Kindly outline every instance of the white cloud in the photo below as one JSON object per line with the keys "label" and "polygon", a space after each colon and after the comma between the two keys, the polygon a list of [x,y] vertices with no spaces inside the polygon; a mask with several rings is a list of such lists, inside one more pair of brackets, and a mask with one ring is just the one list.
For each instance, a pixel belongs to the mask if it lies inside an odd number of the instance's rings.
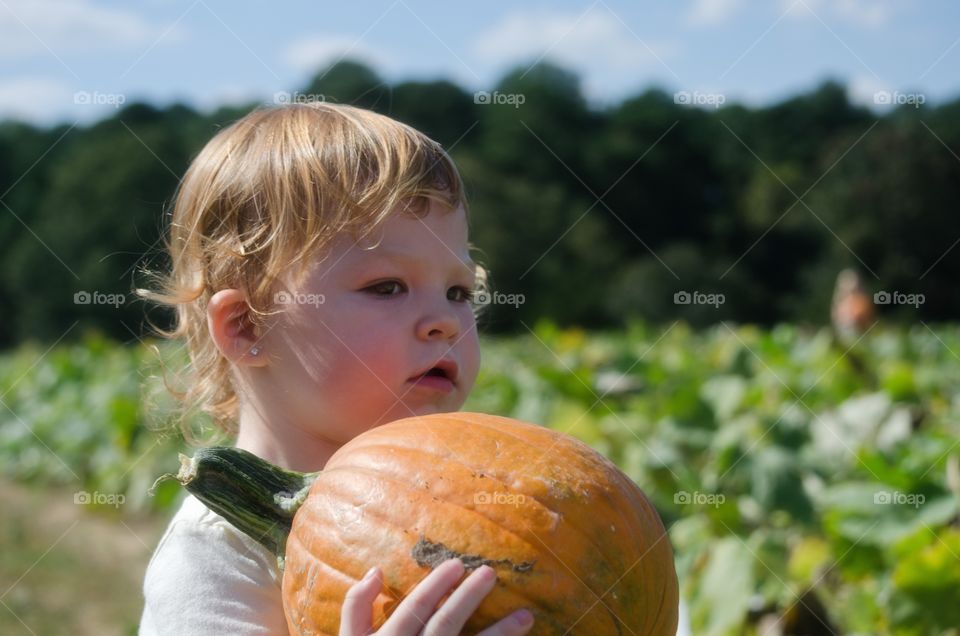
{"label": "white cloud", "polygon": [[282,51],[281,57],[285,63],[303,72],[314,72],[343,58],[363,61],[379,71],[394,66],[396,61],[360,41],[354,36],[339,34],[320,34],[295,40]]}
{"label": "white cloud", "polygon": [[849,79],[847,86],[847,93],[848,97],[852,103],[876,109],[878,107],[877,100],[878,94],[885,92],[890,93],[890,87],[883,83],[872,75],[858,75]]}
{"label": "white cloud", "polygon": [[74,92],[68,85],[58,80],[41,77],[21,77],[0,81],[0,119],[17,119],[25,121],[50,123],[68,119],[72,111],[76,110],[73,96]]}
{"label": "white cloud", "polygon": [[[120,47],[133,47],[149,44],[166,29],[151,24],[139,16],[128,11],[95,5],[88,0],[6,0],[0,10],[0,54],[13,55],[47,54],[49,49],[60,55],[66,53]],[[165,40],[172,41],[178,36],[175,29],[165,36]]]}
{"label": "white cloud", "polygon": [[817,16],[828,24],[834,19],[862,28],[875,29],[886,26],[890,21],[895,11],[894,3],[890,0],[781,0],[781,11],[786,11],[789,18],[816,20]]}
{"label": "white cloud", "polygon": [[213,87],[197,95],[180,95],[180,101],[192,104],[200,110],[213,110],[228,105],[239,105],[254,102],[268,103],[273,94],[269,90],[261,87],[247,86],[236,84],[227,84]]}
{"label": "white cloud", "polygon": [[693,26],[714,26],[727,21],[744,5],[744,0],[695,0],[694,4],[686,14],[685,19],[687,23]]}
{"label": "white cloud", "polygon": [[663,59],[671,55],[676,47],[664,43],[644,40],[647,46],[619,19],[608,11],[590,9],[585,15],[556,13],[545,11],[519,11],[509,14],[496,25],[476,37],[473,46],[473,53],[488,63],[503,64],[529,63],[543,55],[564,65],[582,71],[614,68],[635,70],[640,66],[658,65],[657,57]]}

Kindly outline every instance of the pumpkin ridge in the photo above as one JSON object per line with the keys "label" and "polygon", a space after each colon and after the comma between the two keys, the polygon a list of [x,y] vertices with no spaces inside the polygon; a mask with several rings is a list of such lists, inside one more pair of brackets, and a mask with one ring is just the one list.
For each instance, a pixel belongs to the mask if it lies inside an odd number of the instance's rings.
{"label": "pumpkin ridge", "polygon": [[[530,462],[532,466],[542,465],[542,461],[550,450],[564,443],[573,448],[585,459],[596,461],[618,478],[625,477],[621,475],[618,466],[598,453],[587,444],[567,433],[545,427],[485,414],[472,414],[483,415],[482,419],[467,417],[471,413],[455,412],[444,414],[446,418],[459,422],[470,427],[481,427],[489,431],[509,437],[526,446],[538,451],[543,450],[535,442],[515,433],[514,430],[521,427],[532,434],[543,435],[544,437],[555,436],[546,452],[542,453],[536,462]],[[589,472],[577,470],[577,475],[583,481],[590,481]],[[444,429],[444,425],[426,425],[427,430]],[[633,481],[627,478],[631,490],[638,487]],[[356,448],[366,448],[377,444],[360,444]],[[449,450],[449,445],[441,441],[441,445]],[[422,448],[418,446],[402,446],[404,448]],[[467,463],[460,460],[461,464],[470,467]],[[622,484],[626,483],[621,479],[617,479]],[[398,445],[391,439],[394,446]]]}
{"label": "pumpkin ridge", "polygon": [[[497,477],[495,473],[485,469],[481,464],[473,465],[464,462],[457,454],[443,455],[435,454],[423,449],[423,447],[415,445],[407,446],[394,443],[389,444],[383,443],[372,443],[359,446],[354,450],[387,449],[403,448],[403,450],[422,454],[428,459],[449,461],[455,463],[469,471],[482,473],[484,477],[503,486],[505,492],[513,491],[505,481]],[[525,495],[536,501],[547,510],[555,514],[560,514],[545,504],[540,498],[529,495]],[[326,472],[332,472],[338,470],[342,467],[348,467],[354,469],[364,468],[355,464],[348,465],[338,465]]]}
{"label": "pumpkin ridge", "polygon": [[[614,507],[610,506],[610,510],[617,513],[622,522],[628,527],[641,524],[644,528],[659,524],[663,531],[653,542],[647,545],[640,556],[622,572],[615,573],[611,567],[611,573],[616,581],[603,592],[604,595],[621,581],[627,572],[640,563],[643,559],[659,542],[667,534],[658,517],[653,517],[654,508],[644,494],[642,499],[633,498],[633,490],[639,488],[633,481],[625,477],[616,481],[623,487],[614,489],[617,494],[627,494],[635,501],[641,504],[643,509],[642,524],[632,523],[630,518],[625,516]],[[611,552],[609,553],[601,547],[600,543],[589,535],[584,529],[573,520],[544,504],[537,497],[531,497],[550,511],[561,516],[567,522],[568,526],[599,554],[604,562],[610,565],[619,562],[614,556],[622,554],[622,551],[615,551],[615,546],[611,546]],[[420,446],[402,444],[395,440],[391,440],[391,444],[386,444],[371,439],[370,442],[354,447],[354,452],[378,447],[398,447],[416,452],[420,452],[432,458],[438,458],[455,461],[470,471],[476,468],[465,463],[457,457],[447,456],[429,453]],[[460,417],[464,414],[458,412],[444,415],[450,419],[457,421],[469,426],[479,426],[497,433],[501,433],[524,444],[529,448],[540,449],[534,443],[510,432],[506,432],[487,422],[478,422],[468,417]],[[570,442],[575,442],[575,446],[581,446],[593,453],[595,452],[589,446],[565,433],[561,439]],[[595,486],[595,481],[583,471],[578,470],[577,475],[581,480]],[[598,600],[604,597],[581,580],[582,585],[594,595]],[[560,564],[565,568],[572,571],[571,567],[558,556],[554,555],[553,561]],[[528,427],[550,433],[556,433],[553,429],[527,424]],[[486,516],[473,509],[465,508],[457,504],[452,504],[464,510],[469,510],[478,514],[483,518],[489,520]],[[607,460],[601,463],[606,468],[617,467]],[[498,483],[503,484],[505,483],[488,473],[491,478]],[[535,547],[526,539],[519,537],[525,544]],[[617,477],[621,477],[617,469],[610,472]],[[514,421],[507,419],[510,423],[507,428],[517,425]],[[439,425],[435,427],[442,429],[444,425]],[[448,447],[448,445],[441,442],[441,446]],[[517,536],[514,532],[510,531],[510,534]],[[337,471],[339,466],[332,468]],[[492,417],[484,415],[485,419]],[[374,430],[384,430],[382,427]],[[355,465],[355,469],[361,469]],[[644,538],[653,538],[645,536]]]}
{"label": "pumpkin ridge", "polygon": [[[507,430],[517,424],[508,418],[497,418],[500,419],[506,419],[508,423],[504,423],[502,428],[488,421],[476,421],[472,418],[468,417],[463,417],[466,413],[458,412],[456,413],[445,414],[448,418],[465,424],[471,426],[479,426],[510,437],[524,444],[529,447],[539,450],[540,448],[530,441]],[[608,563],[616,562],[608,556],[596,541],[591,538],[583,529],[571,520],[564,516],[570,527],[577,531],[577,533],[595,548],[598,554],[602,555],[604,560]],[[565,440],[569,442],[575,442],[575,446],[583,446],[593,452],[595,452],[589,446],[565,433],[561,433],[563,436],[554,441],[550,448],[553,448],[559,444],[559,440]],[[649,499],[644,495],[641,501],[644,506],[644,521],[659,521],[659,517],[655,520],[650,519],[653,506]],[[621,477],[619,471],[613,463],[605,458],[603,464],[608,468],[612,467],[617,470],[611,471],[615,477]],[[630,488],[623,488],[617,490],[624,491],[631,495],[634,488],[639,488],[632,480],[628,480]],[[638,563],[660,540],[659,538],[648,547],[637,561]],[[538,429],[555,433],[558,432],[551,429],[528,424],[529,428]],[[591,481],[590,476],[585,474],[578,470],[579,476],[584,477],[583,481]],[[563,516],[560,512],[554,510],[548,506],[544,505],[550,511]],[[585,584],[584,585],[599,598],[603,598]],[[624,576],[625,572],[620,574],[617,579],[618,583]],[[485,419],[491,419],[496,416],[483,415]],[[623,519],[629,523],[629,519],[625,519],[621,513],[619,518]],[[623,486],[627,485],[623,480],[619,480]],[[460,462],[468,468],[472,468],[466,464]],[[494,479],[500,483],[504,483],[494,477]],[[537,465],[539,461],[535,463],[531,463],[531,465]],[[563,563],[557,556],[555,559]],[[542,460],[546,453],[539,458]],[[535,496],[531,498],[539,501]],[[665,528],[664,533],[660,535],[665,537]]]}
{"label": "pumpkin ridge", "polygon": [[[463,506],[454,502],[443,499],[436,499],[437,503],[449,506],[466,513],[471,513],[490,523],[498,529],[514,537],[529,549],[535,550],[536,546],[532,543],[512,530],[503,527],[495,520],[483,515],[480,511]],[[351,470],[366,474],[376,479],[383,479],[404,485],[407,483],[392,476],[383,476],[385,475],[363,467],[350,466]],[[334,493],[341,494],[348,494],[338,488],[336,484],[326,483],[327,489]],[[386,521],[390,521],[390,518],[364,510],[365,514],[369,514],[372,518]],[[503,560],[490,559],[478,555],[488,564]],[[558,557],[554,557],[552,560],[561,565],[568,568]],[[405,528],[395,523],[390,523],[395,527],[406,531]],[[414,488],[413,491],[419,493],[423,493],[427,492],[420,489]],[[427,540],[434,545],[444,545],[441,543]],[[461,554],[451,550],[450,551],[456,554]],[[544,506],[547,510],[551,510],[548,507]],[[512,569],[518,566],[511,566]],[[343,544],[345,548],[348,544]],[[431,565],[431,569],[436,566]]]}
{"label": "pumpkin ridge", "polygon": [[[318,564],[328,571],[342,579],[348,587],[361,581],[364,573],[355,576],[340,568],[325,560],[317,560],[313,563]],[[381,588],[380,595],[389,597],[395,601],[399,602],[403,599],[392,592],[392,588],[385,586]],[[307,550],[302,541],[297,537],[291,537],[300,544],[300,549]],[[339,603],[334,600],[330,600],[331,603]]]}
{"label": "pumpkin ridge", "polygon": [[[527,607],[535,606],[540,608],[540,610],[549,614],[553,610],[552,606],[548,605],[544,599],[536,599],[529,596],[519,587],[515,587],[507,591],[512,597],[518,598],[526,602]],[[407,529],[388,516],[365,510],[365,514],[368,514],[372,518],[399,531],[404,534],[406,534]],[[334,494],[344,494],[341,490],[334,485],[326,483],[325,486],[328,491]],[[312,520],[316,526],[330,526],[337,527],[330,523],[326,523],[322,518],[318,524],[316,517]],[[341,540],[340,544],[345,551],[350,548],[349,544],[343,543]],[[331,566],[331,568],[339,572],[345,572],[337,567]],[[326,565],[330,565],[328,561],[322,561]],[[409,593],[409,589],[403,593],[405,594]]]}
{"label": "pumpkin ridge", "polygon": [[[311,564],[311,568],[323,569],[323,576],[333,577],[337,579],[346,579],[343,584],[345,590],[358,581],[343,570],[324,560],[317,560]],[[315,632],[304,632],[303,627],[303,622],[310,622],[296,604],[293,609],[288,609],[288,621],[292,621],[297,629],[290,629],[291,636],[295,634],[299,635],[308,634],[312,636],[333,636],[333,634],[326,632],[319,633]],[[322,606],[330,607],[330,611],[339,614],[343,601],[332,595],[322,597],[310,596],[310,603],[314,608]],[[378,594],[378,598],[383,597],[389,598],[391,602],[398,603],[400,600],[390,587],[384,586]],[[291,544],[300,543],[300,549],[307,552],[306,548],[295,535],[291,535]],[[308,590],[301,589],[296,591],[296,595],[302,599],[307,595]],[[285,572],[284,581],[286,581],[287,574]],[[288,628],[292,624],[288,622]],[[286,596],[286,589],[283,590]]]}
{"label": "pumpkin ridge", "polygon": [[[469,508],[455,502],[443,499],[437,499],[437,502],[477,516],[517,539],[533,551],[540,551],[539,547],[515,531],[504,527],[496,520],[491,518],[474,508]],[[605,562],[612,563],[597,545],[580,527],[568,521],[568,527],[581,539],[592,546]],[[386,475],[361,466],[350,465],[343,468],[348,467],[352,470],[363,473],[375,478],[384,479],[402,484],[407,483],[390,475]],[[552,562],[568,572],[574,571],[560,556],[548,550]],[[599,599],[603,597],[583,580],[578,578],[582,586]],[[567,519],[560,513],[553,510],[535,497],[530,497],[548,511]],[[530,534],[537,538],[541,546],[546,545],[531,528]],[[607,591],[616,585],[623,577],[623,573],[621,573]],[[420,489],[413,489],[417,492],[427,492]],[[382,518],[375,515],[370,515],[375,518]],[[504,482],[495,479],[499,484]],[[337,490],[334,486],[331,490]],[[463,466],[468,469],[471,467]]]}
{"label": "pumpkin ridge", "polygon": [[614,614],[607,604],[603,602],[603,598],[624,578],[626,572],[618,577],[602,594],[596,592],[584,581],[580,578],[566,562],[561,559],[544,543],[544,548],[552,555],[556,561],[563,565],[577,581],[597,598],[590,607],[586,609],[573,625],[567,629],[571,629],[585,617],[589,615],[597,604],[601,604],[612,617],[612,622],[617,628],[617,635],[622,636],[622,632],[617,624],[618,621],[627,624],[618,615]]}
{"label": "pumpkin ridge", "polygon": [[[406,451],[423,454],[427,459],[449,461],[455,463],[470,472],[478,472],[503,486],[504,491],[512,491],[510,487],[493,472],[479,464],[475,465],[468,464],[456,455],[441,455],[427,451],[420,445],[414,445],[408,446],[395,443],[371,443],[356,447],[355,451],[374,449],[392,449],[401,448]],[[547,510],[555,514],[559,513],[543,503],[539,498],[528,495],[527,496],[536,501]],[[328,472],[334,471],[347,466],[338,464]],[[363,467],[351,463],[349,467],[358,469]]]}
{"label": "pumpkin ridge", "polygon": [[[626,622],[621,619],[608,607],[600,602],[600,596],[573,624],[567,628],[567,633],[574,629],[582,620],[592,612],[598,603],[602,604],[606,610],[607,615],[611,617],[610,622],[613,624],[617,631],[616,636],[622,636],[622,631],[619,624],[621,622],[625,624]],[[636,634],[631,631],[632,636],[636,636]]]}
{"label": "pumpkin ridge", "polygon": [[[510,421],[510,424],[493,423],[488,421],[478,421],[469,417],[462,417],[466,413],[458,412],[446,414],[451,419],[471,427],[480,427],[500,433],[528,446],[534,448],[539,448],[529,440],[516,434],[509,429],[517,427],[518,422]],[[530,424],[526,426],[532,429],[542,429],[546,431],[557,432],[545,427],[541,427]],[[427,428],[444,428],[443,425],[434,425]],[[484,415],[484,418],[492,419],[496,416]]]}
{"label": "pumpkin ridge", "polygon": [[[470,426],[479,426],[495,433],[502,434],[532,449],[540,450],[539,446],[533,442],[506,430],[502,430],[494,425],[456,417],[457,413],[450,413],[443,416]],[[586,459],[598,453],[579,440],[565,433],[561,433],[548,428],[527,424],[528,427],[549,434],[558,434],[563,436],[562,440],[574,447],[580,456]],[[397,447],[424,452],[422,445],[412,445],[402,444],[391,438],[389,443],[377,442],[375,436],[370,436],[364,443],[350,447],[353,452],[365,449],[382,447],[386,448]],[[452,452],[446,455],[434,453],[429,456],[448,460],[455,459],[463,466],[471,470],[484,470],[482,465],[474,466],[462,460],[460,454]],[[613,475],[617,475],[619,468],[601,456],[603,467]],[[576,474],[580,481],[593,483],[589,472],[578,470]],[[540,461],[545,457],[545,453],[535,462],[530,462],[532,466],[549,465]],[[627,482],[620,481],[621,485],[629,482],[630,489],[637,488],[636,484],[627,478]],[[441,439],[439,445],[449,450],[450,446]],[[390,425],[386,425],[374,431],[381,431]],[[429,431],[433,432],[434,426],[428,426]],[[550,447],[557,446],[556,440]],[[519,422],[513,422],[514,429]],[[648,501],[644,500],[649,506]],[[488,418],[493,416],[484,416]]]}
{"label": "pumpkin ridge", "polygon": [[[616,577],[603,593],[596,591],[581,578],[572,573],[576,571],[558,555],[548,549],[547,554],[554,565],[558,566],[557,571],[562,572],[564,576],[571,577],[595,597],[594,604],[584,612],[583,616],[587,616],[598,603],[609,609],[602,600],[624,577],[627,572],[617,573],[611,568],[611,576]],[[471,513],[494,525],[499,529],[515,537],[530,549],[536,552],[542,551],[537,546],[510,529],[505,528],[495,520],[488,517],[475,509],[466,507],[460,504],[443,499],[437,499],[437,503],[448,505],[464,512]],[[409,484],[388,474],[378,472],[369,468],[352,464],[340,465],[329,471],[325,471],[327,475],[341,469],[354,471],[368,475],[373,479],[382,479],[405,485]],[[568,523],[568,525],[575,533],[579,537],[587,543],[593,546],[596,551],[608,565],[614,563],[604,555],[595,542],[576,524]],[[381,515],[364,511],[375,519],[388,522],[392,525],[403,530],[404,528]],[[326,486],[331,492],[339,494],[346,494],[335,485],[328,482]],[[549,611],[549,606],[534,602],[528,595],[518,593],[522,598],[532,601],[532,603],[540,606],[545,610]],[[547,510],[556,514],[560,514],[541,502],[536,497],[531,497]],[[547,545],[531,529],[531,533],[539,541],[541,546]],[[659,539],[644,551],[644,556],[658,543]],[[427,493],[423,489],[411,488],[416,493]],[[643,556],[635,560],[637,564],[642,560]],[[465,469],[471,470],[469,466],[461,464]],[[430,543],[437,544],[438,542],[430,541]],[[362,447],[366,449],[373,445]],[[408,450],[418,450],[413,447]],[[342,544],[345,548],[348,544]],[[616,620],[622,620],[618,616]],[[494,561],[492,558],[487,561]]]}
{"label": "pumpkin ridge", "polygon": [[[589,445],[565,432],[533,425],[528,425],[534,429],[539,429],[560,435],[552,441],[549,448],[543,452],[535,462],[530,463],[535,466],[539,465],[551,450],[564,442],[580,451],[588,450],[592,454],[597,453]],[[503,428],[490,422],[482,421],[477,422],[467,419],[452,417],[452,419],[475,426],[479,426],[495,432],[506,435],[530,447],[539,450],[543,450],[531,441],[513,433],[508,429],[517,427],[515,424],[502,424]],[[616,465],[605,457],[599,455],[596,459],[607,468],[615,468],[614,475],[619,469]]]}
{"label": "pumpkin ridge", "polygon": [[[616,629],[616,636],[622,636],[623,633],[620,624],[621,623],[627,624],[617,615],[605,604],[603,604],[607,612],[611,618],[611,622]],[[635,636],[631,630],[631,634]]]}
{"label": "pumpkin ridge", "polygon": [[[398,444],[393,440],[386,442],[382,442],[372,437],[364,440],[364,443],[352,445],[350,450],[353,452],[369,449],[383,448],[387,449],[400,447],[401,448],[413,450],[419,450],[425,453],[421,445],[415,445],[407,446],[402,444]],[[466,466],[467,464],[459,458],[460,454],[455,452],[450,449],[450,445],[446,443],[441,439],[438,445],[443,447],[449,452],[445,455],[431,454],[431,457],[440,457],[444,459],[456,458],[462,465]],[[332,469],[336,470],[337,466]]]}
{"label": "pumpkin ridge", "polygon": [[[567,527],[581,540],[593,546],[594,550],[608,563],[614,563],[591,537],[579,526],[567,517],[552,508],[535,496],[525,495],[552,514],[558,516],[567,522]],[[391,481],[403,484],[407,483],[399,479],[394,475],[354,464],[340,465],[328,472],[333,472],[341,468],[353,470],[376,477],[385,477]],[[476,515],[494,524],[498,524],[497,520],[491,518],[475,508],[469,508],[461,504],[440,498],[442,503]],[[539,551],[541,547],[514,531],[498,526],[501,530],[505,530],[513,536],[535,551]],[[553,554],[551,560],[556,564],[561,565],[568,570],[572,570],[560,556]],[[436,456],[415,447],[402,447],[414,453],[421,453],[432,458]],[[491,480],[504,486],[504,491],[511,492],[510,488],[501,480],[491,475],[487,475]],[[450,461],[454,461],[467,470],[473,470],[473,468],[460,462],[454,458],[442,458]],[[601,595],[584,582],[583,586],[600,599]],[[529,533],[538,540],[541,546],[545,544],[531,528]],[[619,582],[623,577],[624,573],[618,573],[616,581]],[[375,445],[363,446],[364,451]],[[643,552],[645,556],[652,546]],[[386,444],[381,446],[389,448]]]}
{"label": "pumpkin ridge", "polygon": [[[408,484],[394,474],[376,471],[370,468],[354,464],[343,466],[354,471],[378,477],[382,477],[395,483]],[[470,508],[453,501],[438,498],[437,500],[447,505],[455,507],[459,510],[472,513],[489,522],[497,525],[498,521],[484,514],[475,508]],[[514,493],[523,495],[536,503],[549,514],[564,518],[561,513],[553,509],[537,497],[523,493]],[[500,527],[532,549],[536,547],[531,541],[513,531]],[[491,482],[495,482],[503,486],[503,492],[514,492],[502,480],[485,473],[485,476],[490,478]],[[429,492],[424,489],[411,488],[418,492]],[[473,470],[468,465],[459,464],[466,469]],[[412,448],[406,450],[417,451]],[[537,534],[531,530],[531,534]]]}
{"label": "pumpkin ridge", "polygon": [[[512,423],[509,426],[505,425],[501,428],[489,422],[480,422],[470,418],[459,417],[464,415],[463,411],[443,414],[449,419],[453,420],[471,427],[481,427],[509,437],[531,448],[539,448],[529,440],[515,434],[508,429],[512,426],[516,428],[519,422],[508,420]],[[435,425],[429,424],[424,427],[432,433],[435,429],[445,429],[444,425]],[[541,427],[530,424],[526,424],[527,427],[534,429],[543,429],[544,431],[557,432],[545,427]],[[384,431],[390,424],[371,430]],[[442,441],[440,445],[450,450],[450,445]],[[368,444],[356,445],[356,448],[366,448]],[[497,416],[483,415],[486,418],[492,419]],[[454,451],[451,451],[451,455],[460,455]],[[468,465],[467,464],[461,460],[461,464]],[[575,439],[568,436],[566,437],[570,439]],[[508,419],[506,418],[496,418],[499,419]]]}
{"label": "pumpkin ridge", "polygon": [[[665,529],[664,533],[645,550],[640,556],[621,576],[617,583],[624,577],[646,557],[661,541],[665,539],[669,542],[668,535]],[[655,615],[654,627],[660,627],[660,621],[663,616],[663,606],[669,595],[665,589],[664,593],[660,595],[660,603],[657,611]],[[679,602],[679,595],[676,600]]]}
{"label": "pumpkin ridge", "polygon": [[663,628],[662,621],[665,617],[664,606],[667,600],[667,594],[662,594],[660,599],[660,603],[657,609],[656,616],[652,629],[662,630]]}
{"label": "pumpkin ridge", "polygon": [[[592,606],[588,609],[588,613],[599,603],[603,605],[609,612],[609,608],[602,600],[622,579],[646,557],[646,555],[658,545],[660,541],[667,537],[666,531],[661,536],[648,547],[617,579],[602,595],[596,593],[597,599]],[[658,626],[662,615],[662,609],[668,595],[665,593],[660,595],[658,611],[654,614],[655,618],[654,626]],[[615,614],[616,620],[626,623]],[[648,633],[645,629],[643,633]]]}

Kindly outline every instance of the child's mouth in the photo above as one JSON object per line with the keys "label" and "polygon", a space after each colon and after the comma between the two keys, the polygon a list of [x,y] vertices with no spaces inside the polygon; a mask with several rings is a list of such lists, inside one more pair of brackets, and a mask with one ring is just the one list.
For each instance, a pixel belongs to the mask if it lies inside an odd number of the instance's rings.
{"label": "child's mouth", "polygon": [[416,386],[443,392],[448,392],[453,389],[454,383],[445,370],[438,367],[433,367],[421,375],[413,377],[411,380]]}

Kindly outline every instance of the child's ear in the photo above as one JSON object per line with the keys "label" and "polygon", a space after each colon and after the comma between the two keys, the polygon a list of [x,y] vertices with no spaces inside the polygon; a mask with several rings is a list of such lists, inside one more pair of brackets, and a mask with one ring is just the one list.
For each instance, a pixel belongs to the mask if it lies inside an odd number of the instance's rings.
{"label": "child's ear", "polygon": [[256,330],[249,318],[250,308],[242,292],[235,289],[220,290],[210,299],[207,309],[208,327],[210,334],[221,353],[230,361],[242,366],[266,366],[266,356],[262,350],[262,345],[258,340]]}

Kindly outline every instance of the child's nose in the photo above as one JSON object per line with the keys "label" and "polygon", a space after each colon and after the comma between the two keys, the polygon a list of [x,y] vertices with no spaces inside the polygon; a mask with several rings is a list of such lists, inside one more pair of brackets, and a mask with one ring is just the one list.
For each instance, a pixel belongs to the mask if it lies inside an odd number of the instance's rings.
{"label": "child's nose", "polygon": [[423,316],[417,324],[417,337],[424,340],[447,339],[455,338],[459,334],[460,328],[460,322],[458,317],[452,309],[447,308],[445,309],[436,309]]}

